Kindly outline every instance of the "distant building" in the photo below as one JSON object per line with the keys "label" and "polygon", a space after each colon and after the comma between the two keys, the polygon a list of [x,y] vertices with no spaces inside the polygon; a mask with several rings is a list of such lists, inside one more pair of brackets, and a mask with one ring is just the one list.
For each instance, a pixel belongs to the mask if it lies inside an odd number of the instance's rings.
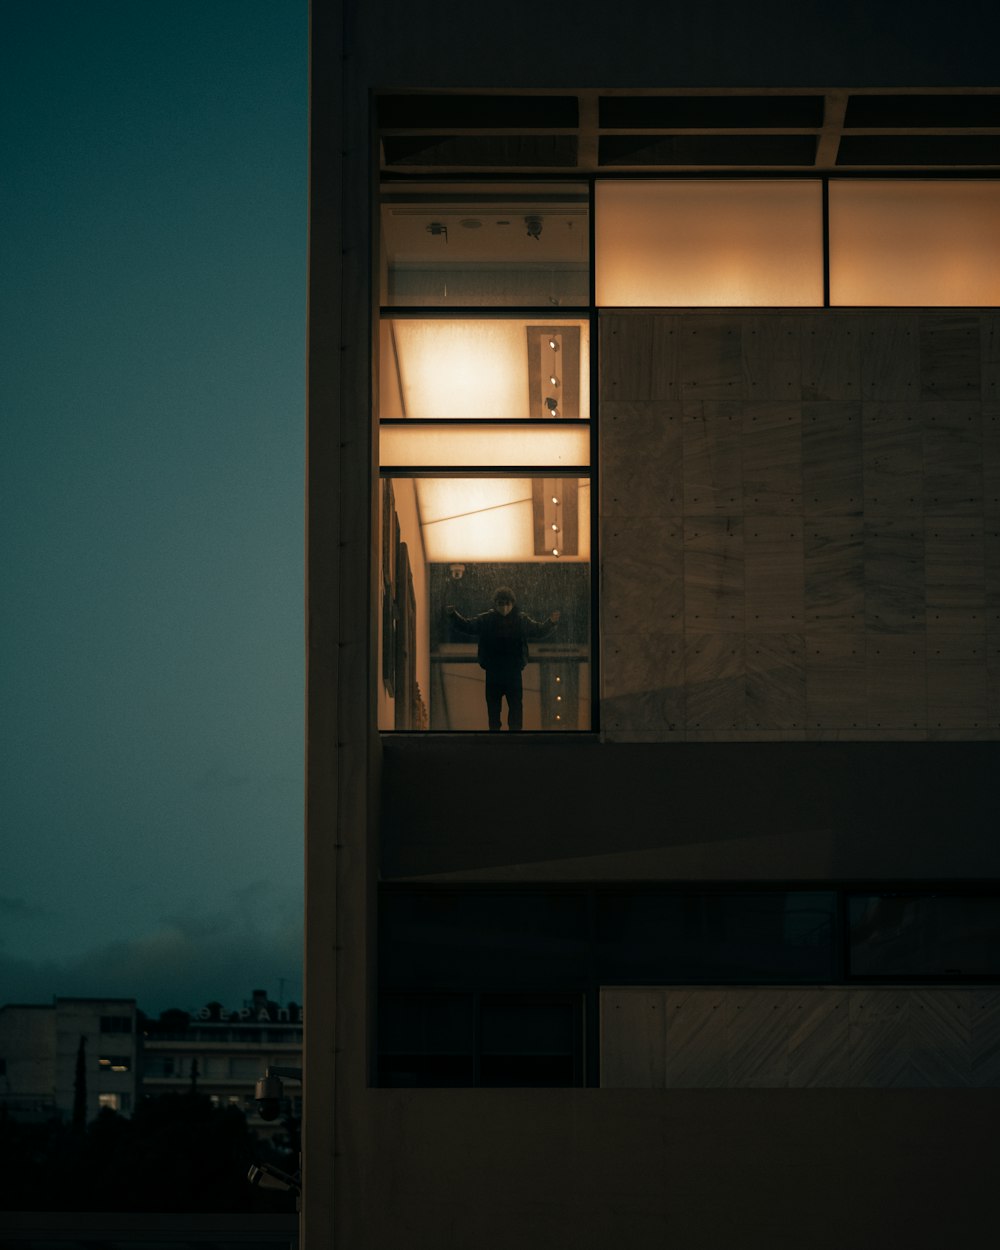
{"label": "distant building", "polygon": [[[302,1061],[302,1008],[293,1002],[283,1006],[269,999],[265,990],[254,990],[251,1001],[238,1010],[228,1012],[218,1003],[210,1003],[195,1014],[176,1011],[163,1012],[158,1020],[143,1021],[141,1042],[143,1057],[141,1090],[144,1097],[188,1090],[194,1085],[218,1106],[233,1105],[244,1111],[251,1128],[260,1133],[272,1133],[281,1124],[262,1121],[256,1113],[253,1084],[269,1064],[298,1067]],[[287,1114],[301,1116],[301,1089],[290,1084]]]}
{"label": "distant building", "polygon": [[77,1059],[82,1039],[84,1046],[88,1121],[104,1107],[128,1115],[134,1110],[137,1094],[138,1066],[135,999],[113,998],[55,998],[50,1005],[12,1004],[0,1007],[0,1108],[19,1119],[69,1118],[73,1113]]}

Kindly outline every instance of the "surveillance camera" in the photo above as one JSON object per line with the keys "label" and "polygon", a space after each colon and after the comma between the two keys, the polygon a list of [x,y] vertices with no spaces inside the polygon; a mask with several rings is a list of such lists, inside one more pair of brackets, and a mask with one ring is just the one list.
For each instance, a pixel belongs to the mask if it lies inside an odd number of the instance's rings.
{"label": "surveillance camera", "polygon": [[273,1121],[279,1117],[281,1110],[281,1103],[284,1093],[283,1083],[279,1077],[273,1076],[266,1076],[257,1080],[255,1084],[255,1098],[259,1116],[266,1121]]}
{"label": "surveillance camera", "polygon": [[527,236],[536,240],[540,240],[543,226],[543,220],[541,216],[535,215],[529,215],[524,218]]}
{"label": "surveillance camera", "polygon": [[287,1174],[269,1163],[251,1164],[248,1172],[247,1179],[251,1185],[264,1189],[273,1189],[294,1192],[297,1196],[301,1191],[301,1179],[298,1171],[293,1175]]}
{"label": "surveillance camera", "polygon": [[450,572],[452,580],[460,580],[464,575],[465,569],[465,565],[461,563],[452,563],[450,566]]}

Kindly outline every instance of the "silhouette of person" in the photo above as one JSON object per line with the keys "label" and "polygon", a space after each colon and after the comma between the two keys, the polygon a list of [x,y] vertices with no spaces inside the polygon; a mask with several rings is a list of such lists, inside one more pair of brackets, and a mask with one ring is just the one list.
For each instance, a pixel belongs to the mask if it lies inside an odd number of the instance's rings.
{"label": "silhouette of person", "polygon": [[477,660],[486,673],[485,695],[490,732],[501,731],[502,702],[506,697],[508,731],[514,732],[522,730],[523,714],[522,671],[529,661],[528,638],[545,638],[554,631],[560,618],[560,611],[555,611],[542,623],[519,611],[514,593],[509,587],[501,586],[494,593],[492,608],[471,619],[462,616],[453,605],[447,605],[446,611],[458,630],[478,638]]}

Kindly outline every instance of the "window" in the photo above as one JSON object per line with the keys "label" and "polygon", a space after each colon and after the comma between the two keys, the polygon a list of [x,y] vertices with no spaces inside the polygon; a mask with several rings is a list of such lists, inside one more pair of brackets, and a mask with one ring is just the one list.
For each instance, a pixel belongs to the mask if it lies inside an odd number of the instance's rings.
{"label": "window", "polygon": [[[477,731],[497,728],[558,731],[591,728],[592,682],[590,651],[591,444],[590,191],[579,181],[501,185],[458,183],[384,188],[381,205],[380,294],[377,406],[380,425],[379,728],[385,730]],[[512,601],[509,613],[496,611],[496,593]]]}
{"label": "window", "polygon": [[102,1034],[117,1033],[131,1034],[133,1032],[132,1019],[128,1016],[117,1016],[109,1015],[100,1017],[100,1031]]}
{"label": "window", "polygon": [[131,1067],[131,1057],[127,1055],[103,1055],[99,1057],[99,1066],[102,1070],[116,1072],[120,1073],[129,1071]]}
{"label": "window", "polygon": [[920,978],[945,980],[1000,977],[1000,897],[995,896],[896,892],[854,893],[848,896],[849,949],[849,975],[864,978]]}
{"label": "window", "polygon": [[596,189],[596,286],[598,307],[820,306],[824,303],[822,183],[818,179],[674,180],[599,180]]}
{"label": "window", "polygon": [[583,1000],[580,994],[415,993],[381,995],[379,1009],[379,1084],[390,1087],[569,1087],[583,1085]]}
{"label": "window", "polygon": [[1000,180],[847,180],[830,181],[830,274],[831,304],[851,306],[996,306],[1000,301]]}
{"label": "window", "polygon": [[108,1109],[115,1112],[121,1111],[121,1102],[122,1096],[117,1093],[100,1093],[98,1096],[98,1104],[101,1109]]}

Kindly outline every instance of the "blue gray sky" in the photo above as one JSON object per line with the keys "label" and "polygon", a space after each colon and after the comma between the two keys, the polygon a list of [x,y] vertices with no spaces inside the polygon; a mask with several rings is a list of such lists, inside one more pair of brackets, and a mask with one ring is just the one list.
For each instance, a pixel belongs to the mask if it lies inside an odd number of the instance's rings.
{"label": "blue gray sky", "polygon": [[0,54],[0,531],[3,577],[0,599],[0,1001],[49,1001],[53,995],[127,995],[149,1012],[219,999],[237,1006],[257,986],[300,1000],[302,869],[302,523],[306,213],[306,0],[52,0],[5,6]]}

